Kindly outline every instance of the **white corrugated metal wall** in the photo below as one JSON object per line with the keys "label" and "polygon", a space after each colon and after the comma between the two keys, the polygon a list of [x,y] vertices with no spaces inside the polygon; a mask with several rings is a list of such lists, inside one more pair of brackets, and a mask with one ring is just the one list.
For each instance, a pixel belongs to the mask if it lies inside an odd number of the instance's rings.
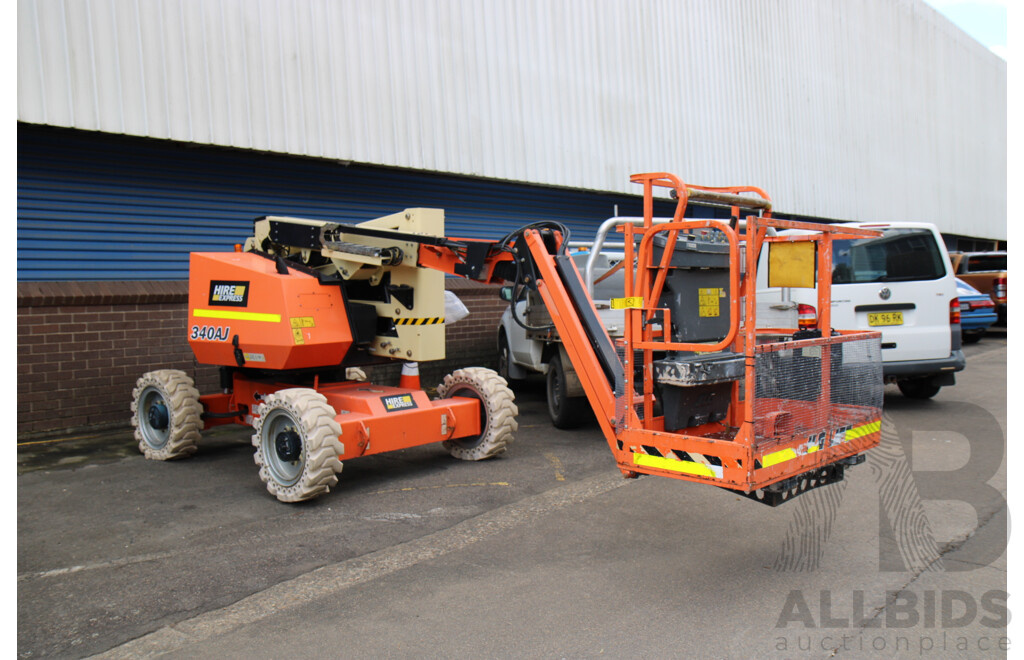
{"label": "white corrugated metal wall", "polygon": [[697,184],[757,184],[772,193],[778,209],[791,213],[856,220],[934,220],[945,232],[1006,239],[1006,64],[918,0],[487,0],[18,0],[18,119],[28,122],[587,189],[636,193],[627,176],[640,171],[671,171]]}

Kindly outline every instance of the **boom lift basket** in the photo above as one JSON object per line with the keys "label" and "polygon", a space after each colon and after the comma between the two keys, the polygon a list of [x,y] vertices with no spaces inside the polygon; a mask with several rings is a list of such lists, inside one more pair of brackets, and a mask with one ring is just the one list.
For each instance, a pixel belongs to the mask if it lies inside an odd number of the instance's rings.
{"label": "boom lift basket", "polygon": [[[637,174],[631,179],[644,185],[644,225],[622,224],[625,249],[625,297],[617,303],[626,308],[625,337],[614,345],[621,372],[606,383],[607,366],[596,360],[592,347],[611,340],[579,337],[586,310],[570,304],[557,273],[539,260],[539,290],[547,303],[620,467],[625,475],[652,474],[717,485],[774,506],[804,491],[842,479],[845,467],[862,462],[861,453],[879,443],[883,386],[879,333],[833,330],[829,322],[832,240],[873,235],[877,232],[771,218],[771,199],[757,187],[707,188],[686,185],[670,173]],[[813,243],[816,257],[809,280],[817,280],[819,317],[816,330],[756,328],[756,271],[761,247],[781,242]],[[732,222],[684,219],[687,202],[696,199],[730,207]],[[678,200],[672,222],[653,223],[653,190],[666,186]],[[807,230],[812,233],[770,237],[769,228]],[[740,224],[741,210],[752,211]]]}

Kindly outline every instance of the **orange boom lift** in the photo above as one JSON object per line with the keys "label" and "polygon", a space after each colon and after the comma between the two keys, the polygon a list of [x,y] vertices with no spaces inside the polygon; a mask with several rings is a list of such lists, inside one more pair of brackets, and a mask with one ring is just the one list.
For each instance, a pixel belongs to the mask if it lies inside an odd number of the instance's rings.
{"label": "orange boom lift", "polygon": [[[414,209],[358,224],[275,217],[257,219],[252,237],[234,252],[192,254],[189,291],[189,342],[199,362],[221,366],[222,392],[200,395],[184,372],[163,369],[145,374],[136,385],[132,407],[139,447],[148,458],[163,460],[192,455],[203,429],[228,423],[249,424],[261,478],[278,500],[297,501],[319,496],[335,484],[344,459],[440,441],[457,458],[474,461],[502,453],[516,430],[514,398],[505,381],[487,368],[460,369],[446,377],[433,401],[420,389],[369,384],[362,380],[360,366],[391,360],[418,362],[444,358],[444,274],[490,283],[512,283],[501,292],[509,301],[531,288],[543,298],[621,471],[627,476],[652,474],[717,485],[774,506],[811,488],[837,481],[879,441],[882,392],[880,333],[833,330],[829,320],[832,240],[873,236],[876,232],[773,219],[768,195],[753,187],[715,188],[687,185],[668,173],[632,176],[644,189],[644,225],[623,224],[625,292],[614,304],[625,310],[625,340],[612,343],[566,250],[568,230],[556,223],[535,223],[495,242],[444,238],[442,210]],[[818,315],[816,328],[756,328],[756,268],[763,248],[768,248],[772,285],[818,287]],[[678,201],[671,223],[653,222],[654,189],[668,188]],[[728,209],[731,221],[685,219],[687,204],[694,200]],[[809,233],[776,237],[772,229],[803,229]]]}

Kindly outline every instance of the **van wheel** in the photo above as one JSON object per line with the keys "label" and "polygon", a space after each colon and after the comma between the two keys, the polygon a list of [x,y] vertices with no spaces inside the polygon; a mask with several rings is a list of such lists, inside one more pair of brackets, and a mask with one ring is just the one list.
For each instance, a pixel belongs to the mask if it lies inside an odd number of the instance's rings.
{"label": "van wheel", "polygon": [[564,368],[560,356],[557,352],[549,362],[546,380],[547,400],[550,417],[554,426],[560,429],[570,429],[578,427],[587,420],[591,410],[588,399],[584,397],[568,397],[565,392],[566,384]]}
{"label": "van wheel", "polygon": [[504,330],[500,330],[498,337],[498,374],[508,383],[512,382],[510,374],[510,362],[511,358],[509,344]]}
{"label": "van wheel", "polygon": [[897,382],[897,386],[905,397],[913,399],[929,399],[935,396],[940,390],[942,386],[934,385],[927,379],[918,379],[914,380],[902,380]]}
{"label": "van wheel", "polygon": [[980,332],[970,333],[962,333],[962,339],[964,343],[971,344],[976,343],[981,340],[982,336],[984,335],[984,331]]}

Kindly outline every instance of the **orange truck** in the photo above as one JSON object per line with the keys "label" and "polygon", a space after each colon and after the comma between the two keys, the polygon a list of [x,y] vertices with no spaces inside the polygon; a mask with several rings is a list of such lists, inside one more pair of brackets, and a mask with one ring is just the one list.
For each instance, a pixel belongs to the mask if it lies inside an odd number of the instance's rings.
{"label": "orange truck", "polygon": [[[509,286],[512,301],[525,289],[541,296],[623,476],[657,475],[722,487],[773,507],[811,489],[843,480],[845,468],[861,463],[881,437],[882,376],[880,332],[835,330],[830,319],[832,241],[877,236],[878,231],[773,219],[769,195],[754,187],[712,188],[688,185],[669,173],[632,176],[644,189],[644,223],[622,225],[624,296],[611,304],[624,312],[624,336],[611,339],[569,251],[569,230],[558,223],[538,221],[494,242],[446,237],[441,209],[412,209],[358,224],[283,217],[257,218],[253,236],[233,251],[191,254],[187,333],[196,361],[220,367],[220,391],[200,394],[186,373],[162,368],[138,379],[131,406],[136,439],[145,457],[162,461],[193,455],[203,430],[228,423],[252,427],[256,465],[269,493],[288,503],[328,493],[346,459],[439,442],[457,459],[480,461],[503,452],[517,429],[515,400],[504,379],[489,369],[470,367],[449,374],[431,399],[416,383],[370,384],[356,374],[359,367],[380,362],[437,360],[444,357],[444,275]],[[819,314],[813,328],[757,328],[757,267],[761,250],[769,250],[769,285],[817,287]],[[728,208],[732,221],[687,219],[690,200]],[[653,222],[654,192],[667,189],[678,202],[671,222]],[[791,236],[773,235],[776,229],[808,230]]]}
{"label": "orange truck", "polygon": [[998,317],[997,325],[1006,325],[1007,299],[1007,255],[1005,251],[990,251],[988,252],[951,252],[950,257],[956,277],[970,285],[982,293],[989,295],[995,304]]}

